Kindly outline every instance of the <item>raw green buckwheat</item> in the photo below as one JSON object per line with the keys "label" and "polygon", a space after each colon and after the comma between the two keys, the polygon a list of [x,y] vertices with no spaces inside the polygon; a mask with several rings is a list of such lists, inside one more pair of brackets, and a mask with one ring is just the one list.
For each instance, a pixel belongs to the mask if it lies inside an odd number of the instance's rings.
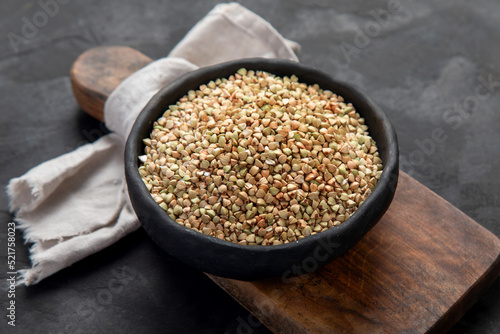
{"label": "raw green buckwheat", "polygon": [[331,91],[323,90],[317,85],[308,85],[299,82],[296,76],[282,78],[262,71],[248,71],[242,68],[228,78],[217,79],[190,91],[174,105],[170,106],[155,123],[150,138],[144,139],[145,151],[140,158],[139,173],[155,201],[179,224],[217,238],[245,245],[277,245],[294,241],[324,231],[345,221],[363,202],[373,190],[382,172],[382,164],[375,141],[368,135],[368,128],[353,106]]}

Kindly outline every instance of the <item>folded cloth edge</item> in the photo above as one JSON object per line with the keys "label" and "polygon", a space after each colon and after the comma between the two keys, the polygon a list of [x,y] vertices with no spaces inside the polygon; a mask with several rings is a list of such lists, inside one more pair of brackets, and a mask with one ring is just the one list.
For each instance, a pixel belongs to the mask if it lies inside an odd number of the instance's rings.
{"label": "folded cloth edge", "polygon": [[[119,217],[108,225],[95,230],[90,233],[78,235],[59,242],[44,252],[36,252],[37,248],[40,247],[40,242],[35,242],[30,249],[30,258],[32,262],[32,268],[24,269],[18,271],[19,276],[16,285],[24,285],[28,286],[38,283],[43,279],[93,254],[110,246],[128,234],[135,231],[140,228],[140,224],[137,219],[129,201],[127,196],[122,202],[122,208]],[[70,252],[60,252],[69,249],[73,250]],[[58,262],[53,260],[58,258]],[[64,253],[61,259],[61,253]]]}
{"label": "folded cloth edge", "polygon": [[[108,149],[113,143],[110,136],[103,136],[93,143],[89,143],[81,146],[75,150],[54,158],[32,168],[22,176],[10,180],[6,188],[9,201],[9,210],[12,212],[25,212],[34,210],[64,181],[66,177],[71,176],[78,172],[83,166],[82,162],[90,158],[96,151]],[[50,169],[50,173],[46,171]]]}
{"label": "folded cloth edge", "polygon": [[[199,68],[197,66],[184,59],[176,57],[165,57],[152,62],[128,77],[115,88],[106,101],[104,107],[104,118],[106,126],[112,131],[121,135],[126,139],[138,115],[151,99],[157,92],[159,88],[166,85],[182,75]],[[123,111],[123,100],[135,99],[135,106],[137,109],[137,113]],[[138,87],[129,83],[138,81],[146,83]],[[131,85],[135,90],[128,89]]]}

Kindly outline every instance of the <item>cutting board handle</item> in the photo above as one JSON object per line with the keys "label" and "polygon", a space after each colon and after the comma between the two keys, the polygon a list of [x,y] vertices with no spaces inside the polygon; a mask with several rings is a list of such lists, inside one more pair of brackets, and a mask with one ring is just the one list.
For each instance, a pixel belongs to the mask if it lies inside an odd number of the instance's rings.
{"label": "cutting board handle", "polygon": [[70,79],[73,92],[75,98],[80,107],[88,114],[100,121],[104,121],[103,115],[104,103],[113,90],[126,78],[138,70],[152,62],[153,60],[142,53],[129,47],[119,46],[102,46],[89,49],[78,57],[73,64],[70,71]]}

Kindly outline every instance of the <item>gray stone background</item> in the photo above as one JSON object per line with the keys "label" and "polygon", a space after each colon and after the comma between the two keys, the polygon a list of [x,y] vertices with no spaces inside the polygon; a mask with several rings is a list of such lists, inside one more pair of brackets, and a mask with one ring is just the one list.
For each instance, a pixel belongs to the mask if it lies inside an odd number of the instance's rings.
{"label": "gray stone background", "polygon": [[[301,44],[300,61],[323,70],[362,89],[388,114],[399,136],[402,169],[447,200],[494,234],[500,237],[500,182],[497,176],[500,159],[500,114],[497,109],[500,104],[500,3],[494,0],[470,1],[393,1],[261,0],[238,1],[267,20],[284,36]],[[71,64],[83,51],[98,45],[128,45],[153,58],[163,57],[218,1],[165,1],[111,0],[78,2],[59,0],[57,12],[30,34],[22,30],[27,21],[34,22],[44,7],[37,1],[3,0],[0,5],[0,182],[3,188],[8,181],[44,161],[70,151],[83,144],[96,139],[105,132],[104,126],[80,111],[72,95],[68,75]],[[237,333],[240,319],[247,319],[248,313],[205,277],[164,254],[140,230],[100,253],[90,257],[30,288],[20,287],[16,290],[17,325],[14,329],[0,321],[0,332],[13,333]],[[451,333],[500,333],[500,286],[499,279],[451,331]],[[28,254],[19,234],[17,252],[17,268],[29,265]],[[0,216],[4,227],[11,219],[5,193],[0,191]],[[6,227],[0,233],[2,262],[6,263]],[[112,289],[110,283],[118,279],[122,284],[123,290]],[[252,328],[253,333],[268,333],[262,325]],[[12,41],[12,32],[23,40]],[[104,300],[103,289],[108,291],[109,300]],[[2,310],[6,295],[2,292]],[[41,0],[46,4],[56,0]]]}

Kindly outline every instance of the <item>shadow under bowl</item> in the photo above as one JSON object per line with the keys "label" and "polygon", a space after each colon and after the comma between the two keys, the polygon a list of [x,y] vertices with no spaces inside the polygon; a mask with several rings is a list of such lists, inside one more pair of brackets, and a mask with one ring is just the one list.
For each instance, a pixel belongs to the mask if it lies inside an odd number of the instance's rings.
{"label": "shadow under bowl", "polygon": [[[134,209],[147,234],[166,252],[187,264],[201,271],[217,276],[247,281],[278,277],[291,277],[300,271],[310,272],[342,255],[354,245],[378,222],[389,206],[394,196],[398,178],[398,146],[396,134],[386,115],[357,89],[334,79],[326,73],[299,63],[276,59],[250,58],[233,61],[204,68],[188,73],[160,90],[148,103],[138,117],[127,140],[125,152],[125,171],[129,194]],[[370,136],[376,141],[383,167],[383,172],[374,190],[360,207],[344,223],[320,233],[306,237],[298,241],[274,246],[251,246],[241,245],[212,237],[185,227],[174,221],[153,199],[138,173],[139,161],[137,157],[144,154],[143,138],[148,138],[153,128],[153,124],[170,105],[174,104],[189,91],[218,78],[227,78],[241,68],[265,71],[281,77],[295,75],[305,84],[318,84],[321,88],[342,96],[346,102],[352,103],[367,125]]]}

